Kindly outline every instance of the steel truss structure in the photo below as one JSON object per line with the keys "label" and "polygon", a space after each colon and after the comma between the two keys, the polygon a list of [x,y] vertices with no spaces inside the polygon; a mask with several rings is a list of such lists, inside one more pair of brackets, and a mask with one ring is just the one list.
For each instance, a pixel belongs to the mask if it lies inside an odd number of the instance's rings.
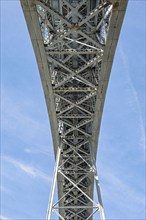
{"label": "steel truss structure", "polygon": [[[22,6],[29,30],[40,71],[51,123],[56,161],[49,205],[47,215],[47,220],[51,220],[51,213],[54,212],[58,215],[59,219],[66,220],[89,220],[93,219],[93,215],[98,212],[101,220],[105,219],[98,178],[96,164],[97,143],[104,100],[114,53],[127,3],[127,0],[120,1],[96,0],[21,0]],[[53,203],[56,182],[58,185],[58,201]],[[98,201],[95,201],[93,194],[94,190],[94,184],[96,188]]]}

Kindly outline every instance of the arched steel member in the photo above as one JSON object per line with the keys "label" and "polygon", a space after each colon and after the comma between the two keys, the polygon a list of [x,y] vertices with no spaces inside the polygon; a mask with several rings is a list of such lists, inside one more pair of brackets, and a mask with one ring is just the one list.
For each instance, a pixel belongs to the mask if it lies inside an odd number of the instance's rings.
{"label": "arched steel member", "polygon": [[[105,219],[97,173],[96,164],[96,159],[97,145],[101,119],[106,91],[115,50],[126,8],[127,4],[127,0],[118,0],[120,1],[111,0],[21,0],[22,6],[34,49],[40,73],[51,123],[52,132],[56,161],[50,199],[47,215],[47,220],[50,220],[52,211],[58,215],[59,219],[82,220],[91,220],[98,212],[101,220]],[[55,204],[53,199],[56,181],[58,185],[58,200]],[[94,180],[97,191],[98,202],[93,198]]]}

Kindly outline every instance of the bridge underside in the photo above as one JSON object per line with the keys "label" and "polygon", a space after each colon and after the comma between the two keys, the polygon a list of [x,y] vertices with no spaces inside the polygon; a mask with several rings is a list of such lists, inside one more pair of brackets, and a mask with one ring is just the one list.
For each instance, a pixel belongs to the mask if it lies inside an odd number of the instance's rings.
{"label": "bridge underside", "polygon": [[[100,125],[106,91],[108,83],[114,55],[127,4],[127,0],[116,1],[112,0],[21,0],[21,3],[27,24],[34,49],[39,69],[49,114],[56,160],[55,171],[47,219],[51,219],[51,211],[56,212],[60,219],[84,220],[93,219],[93,215],[98,211],[100,215],[100,219],[104,219],[104,214],[97,174],[96,165],[96,159],[97,147]],[[56,179],[58,184],[58,200],[55,205],[53,202],[54,187]],[[98,202],[94,201],[93,195],[94,183],[94,179],[97,190]]]}

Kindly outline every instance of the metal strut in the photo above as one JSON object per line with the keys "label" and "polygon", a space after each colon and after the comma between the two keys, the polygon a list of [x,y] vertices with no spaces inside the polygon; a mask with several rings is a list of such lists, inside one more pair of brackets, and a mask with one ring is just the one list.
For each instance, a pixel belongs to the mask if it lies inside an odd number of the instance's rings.
{"label": "metal strut", "polygon": [[[99,86],[100,74],[101,66],[112,12],[112,4],[107,0],[89,0],[61,0],[55,1],[39,0],[35,0],[39,21],[41,31],[44,44],[55,103],[56,114],[58,126],[58,133],[60,137],[60,144],[57,149],[56,162],[47,215],[47,220],[50,220],[52,211],[58,215],[59,219],[70,220],[92,220],[94,215],[100,214],[100,220],[105,219],[97,173],[96,165],[92,147],[90,140],[92,136],[93,124],[93,120],[95,112],[96,99]],[[58,200],[54,205],[53,200],[56,183],[58,187]],[[98,201],[95,201],[93,197],[94,191],[94,180],[97,193]]]}
{"label": "metal strut", "polygon": [[[58,146],[55,165],[54,172],[50,194],[50,198],[47,213],[46,220],[51,220],[51,216],[52,212],[54,212],[58,215],[60,219],[65,220],[64,216],[61,215],[59,211],[60,209],[64,209],[73,210],[75,209],[75,206],[71,205],[69,205],[59,206],[60,201],[64,199],[70,192],[76,189],[84,195],[91,203],[90,205],[85,205],[87,206],[81,205],[76,207],[78,209],[85,210],[83,209],[90,210],[90,215],[89,215],[83,220],[88,220],[95,215],[97,211],[100,213],[100,220],[105,220],[105,217],[101,194],[98,177],[95,159],[91,143],[90,146],[90,153],[91,163],[86,162],[84,158],[74,149],[74,151],[83,161],[87,163],[89,170],[90,170],[86,176],[90,175],[88,174],[93,174],[93,178],[94,178],[97,195],[98,201],[93,200],[90,196],[83,191],[79,186],[83,179],[82,177],[77,183],[67,176],[66,177],[66,172],[64,172],[64,161],[62,161],[61,155],[63,143],[67,142],[61,138],[60,145]],[[53,203],[54,194],[55,190],[55,185],[57,185],[57,178],[58,174],[61,174],[63,178],[67,179],[70,186],[70,190],[66,192],[63,196]],[[75,216],[79,217],[78,212]],[[69,159],[68,157],[67,160]]]}
{"label": "metal strut", "polygon": [[56,161],[54,169],[54,173],[53,177],[51,190],[50,193],[50,197],[47,213],[47,218],[45,219],[50,220],[51,218],[51,214],[53,207],[53,200],[55,189],[55,185],[57,180],[57,176],[59,164],[61,151],[61,145],[59,145],[58,148],[56,157]]}
{"label": "metal strut", "polygon": [[[28,27],[37,60],[49,113],[53,139],[56,163],[55,164],[54,173],[47,213],[47,220],[53,220],[52,216],[55,212],[60,220],[93,220],[93,217],[101,220],[105,220],[104,210],[102,200],[97,172],[96,163],[97,143],[106,90],[113,58],[120,30],[127,4],[127,0],[29,0],[20,0]],[[97,198],[94,198],[94,188],[96,188]],[[58,193],[58,198],[57,200],[55,192],[56,188]]]}

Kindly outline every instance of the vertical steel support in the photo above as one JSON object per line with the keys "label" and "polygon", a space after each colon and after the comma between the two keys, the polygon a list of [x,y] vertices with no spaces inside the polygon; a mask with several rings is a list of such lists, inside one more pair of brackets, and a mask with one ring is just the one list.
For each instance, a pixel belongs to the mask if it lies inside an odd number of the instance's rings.
{"label": "vertical steel support", "polygon": [[[105,217],[96,165],[96,145],[98,135],[96,131],[100,124],[100,120],[107,86],[107,82],[111,65],[109,60],[112,60],[117,41],[113,36],[117,39],[124,14],[120,12],[120,8],[127,8],[124,5],[127,1],[118,0],[117,2],[114,0],[21,0],[22,6],[30,33],[37,59],[40,71],[48,108],[52,127],[52,132],[54,143],[55,152],[57,151],[54,171],[46,220],[51,220],[51,214],[53,210],[57,215],[60,220],[92,220],[94,214],[99,216],[95,219],[105,220]],[[53,204],[55,189],[55,185],[58,185],[58,200]],[[96,187],[98,201],[94,201],[93,192]],[[57,142],[59,136],[61,142],[56,150]],[[94,144],[90,141],[94,139]]]}
{"label": "vertical steel support", "polygon": [[99,182],[99,180],[97,172],[96,162],[92,146],[91,139],[89,142],[90,150],[90,154],[92,163],[94,168],[94,172],[95,172],[94,176],[96,187],[97,193],[99,204],[100,220],[105,220],[105,215],[103,205],[101,193]]}
{"label": "vertical steel support", "polygon": [[[58,205],[61,199],[62,200],[69,192],[69,191],[53,205],[53,201],[55,189],[55,185],[57,184],[57,174],[59,173],[63,177],[69,181],[72,186],[73,187],[69,190],[73,190],[75,187],[80,192],[92,203],[93,203],[93,212],[85,219],[88,220],[98,211],[99,211],[100,215],[100,220],[105,220],[105,216],[104,211],[101,194],[98,176],[97,172],[96,163],[93,151],[92,146],[90,139],[89,138],[90,158],[90,164],[88,164],[91,170],[92,167],[92,172],[94,176],[96,190],[98,199],[98,203],[91,198],[84,192],[78,187],[78,185],[82,180],[82,179],[77,183],[75,183],[68,177],[63,173],[62,168],[64,162],[61,162],[60,158],[62,149],[63,139],[61,139],[60,143],[57,150],[56,161],[55,165],[54,172],[50,194],[50,198],[48,207],[46,220],[51,220],[51,214],[53,210],[53,209],[60,219],[64,220],[65,218],[59,213],[59,209],[61,208],[65,208],[65,207],[59,207],[59,208],[55,205]],[[67,206],[66,205],[66,209],[71,209],[75,208],[74,206]],[[78,154],[83,161],[84,161],[84,159],[78,152]],[[77,209],[85,206],[76,206]],[[86,208],[89,209],[91,209],[91,205],[90,208],[87,204]],[[75,150],[74,150],[75,152],[77,151]]]}
{"label": "vertical steel support", "polygon": [[50,198],[48,207],[46,220],[51,220],[51,214],[53,205],[53,201],[55,189],[55,185],[57,181],[57,177],[59,164],[61,152],[61,143],[60,143],[57,150],[56,161],[54,169],[54,173],[53,177],[51,190],[50,193]]}

